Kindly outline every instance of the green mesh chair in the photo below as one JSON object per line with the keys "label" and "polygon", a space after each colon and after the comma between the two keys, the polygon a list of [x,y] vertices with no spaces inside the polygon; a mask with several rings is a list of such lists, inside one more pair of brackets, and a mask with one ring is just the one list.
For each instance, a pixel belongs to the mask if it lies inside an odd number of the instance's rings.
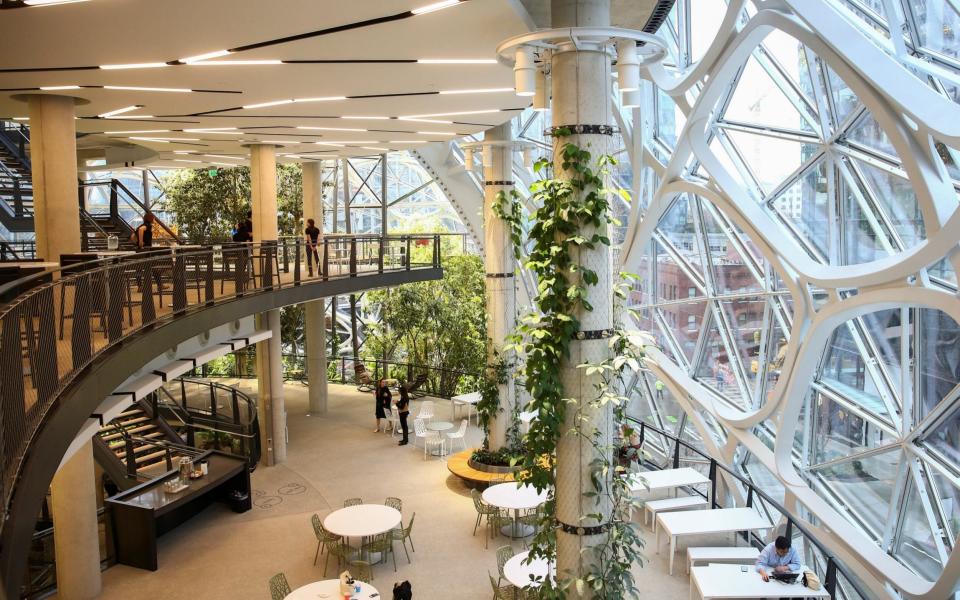
{"label": "green mesh chair", "polygon": [[272,600],[282,600],[292,592],[288,582],[284,574],[282,572],[275,575],[269,580],[269,584]]}
{"label": "green mesh chair", "polygon": [[513,600],[518,597],[519,589],[510,584],[500,585],[488,571],[488,576],[494,595],[492,600]]}
{"label": "green mesh chair", "polygon": [[373,581],[373,573],[372,566],[368,562],[360,560],[353,560],[348,563],[347,567],[353,578],[360,581],[369,583]]}
{"label": "green mesh chair", "polygon": [[324,572],[324,576],[326,576],[329,562],[331,556],[335,556],[337,560],[337,567],[348,562],[353,554],[354,550],[341,539],[327,545],[327,557],[325,561]]}
{"label": "green mesh chair", "polygon": [[357,497],[355,498],[349,498],[344,501],[344,507],[348,507],[363,504],[362,498]]}
{"label": "green mesh chair", "polygon": [[320,553],[329,544],[336,542],[340,540],[340,536],[331,533],[324,528],[319,515],[315,514],[311,516],[311,520],[315,535],[318,541],[317,551],[315,555],[314,566],[316,565]]}
{"label": "green mesh chair", "polygon": [[516,553],[512,546],[508,545],[497,548],[496,552],[499,576],[497,581],[498,585],[502,582],[505,576],[504,571],[504,566]]}
{"label": "green mesh chair", "polygon": [[391,534],[393,541],[401,541],[403,545],[408,562],[410,564],[410,558],[406,548],[406,541],[409,540],[411,545],[411,550],[415,551],[413,544],[411,535],[416,513],[413,513],[407,526],[403,528],[402,521],[400,526],[391,530]]}
{"label": "green mesh chair", "polygon": [[476,489],[471,489],[471,494],[477,514],[473,535],[475,536],[476,531],[480,524],[483,518],[491,515],[495,515],[498,513],[498,509],[485,503],[482,499],[481,495]]}
{"label": "green mesh chair", "polygon": [[387,533],[376,535],[371,538],[362,546],[361,553],[366,553],[369,557],[369,553],[378,552],[382,554],[379,562],[385,562],[387,554],[391,555],[395,572],[397,571],[395,556],[393,549],[393,540],[392,531]]}
{"label": "green mesh chair", "polygon": [[389,507],[393,508],[398,511],[402,513],[402,500],[398,498],[394,497],[386,497],[384,504]]}

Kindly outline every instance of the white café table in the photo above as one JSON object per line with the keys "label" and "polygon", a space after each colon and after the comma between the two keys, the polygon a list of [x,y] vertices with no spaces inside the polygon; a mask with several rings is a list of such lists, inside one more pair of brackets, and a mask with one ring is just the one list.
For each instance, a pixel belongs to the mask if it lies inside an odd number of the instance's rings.
{"label": "white caf\u00e9 table", "polygon": [[[447,431],[453,428],[453,423],[442,421],[428,422],[425,426],[428,430],[436,432],[439,434],[445,431]],[[439,449],[432,451],[431,454],[435,456],[446,456],[447,452],[444,444],[441,444]]]}
{"label": "white caf\u00e9 table", "polygon": [[539,492],[532,486],[526,485],[518,486],[516,481],[489,486],[482,494],[482,499],[489,505],[514,511],[513,524],[502,528],[503,533],[513,538],[525,537],[532,534],[535,529],[527,524],[520,528],[519,521],[519,511],[536,508],[547,501],[548,491]]}
{"label": "white caf\u00e9 table", "polygon": [[470,419],[472,415],[473,409],[481,399],[481,395],[480,392],[472,392],[451,397],[452,417],[455,421],[457,418],[457,407],[464,404],[467,408],[468,416],[467,418]]}
{"label": "white caf\u00e9 table", "polygon": [[[286,596],[284,600],[315,600],[327,598],[331,600],[342,600],[340,593],[340,583],[339,579],[332,579],[311,583],[298,588]],[[368,599],[379,592],[369,583],[361,582],[361,590],[360,594],[354,594],[349,597],[359,599]]]}
{"label": "white caf\u00e9 table", "polygon": [[324,528],[334,534],[342,537],[346,540],[350,538],[360,538],[362,548],[362,540],[380,534],[390,531],[400,525],[401,519],[401,513],[392,507],[376,504],[360,504],[336,510],[327,515],[323,522]]}
{"label": "white caf\u00e9 table", "polygon": [[758,513],[752,508],[734,508],[684,512],[662,512],[657,514],[656,550],[659,554],[660,531],[665,531],[670,540],[669,572],[672,576],[677,537],[688,535],[723,533],[768,529],[772,527],[769,521]]}
{"label": "white caf\u00e9 table", "polygon": [[710,483],[710,479],[694,469],[687,467],[683,468],[639,472],[630,475],[630,490],[634,492],[645,491],[653,491],[669,489],[674,489],[685,486],[690,486]]}
{"label": "white caf\u00e9 table", "polygon": [[829,594],[822,586],[820,590],[815,591],[802,585],[802,575],[793,584],[783,584],[772,579],[765,583],[752,566],[748,566],[746,572],[741,571],[741,565],[719,564],[708,564],[710,565],[693,567],[690,579],[690,600],[695,599],[694,589],[703,600],[743,598],[829,598]]}
{"label": "white caf\u00e9 table", "polygon": [[528,586],[536,588],[540,586],[539,582],[531,581],[531,575],[537,578],[541,581],[549,575],[551,576],[555,570],[555,565],[551,565],[547,560],[540,558],[536,559],[528,564],[524,564],[529,554],[528,550],[514,556],[507,561],[504,566],[504,575],[508,581],[516,587],[521,588]]}

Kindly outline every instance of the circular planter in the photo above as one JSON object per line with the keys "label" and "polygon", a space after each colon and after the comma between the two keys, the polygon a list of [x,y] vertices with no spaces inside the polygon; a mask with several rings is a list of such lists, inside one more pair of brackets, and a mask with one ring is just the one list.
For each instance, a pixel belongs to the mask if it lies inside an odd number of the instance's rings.
{"label": "circular planter", "polygon": [[468,461],[468,466],[479,471],[493,473],[515,473],[519,468],[518,466],[501,466],[489,465],[477,462],[470,458]]}

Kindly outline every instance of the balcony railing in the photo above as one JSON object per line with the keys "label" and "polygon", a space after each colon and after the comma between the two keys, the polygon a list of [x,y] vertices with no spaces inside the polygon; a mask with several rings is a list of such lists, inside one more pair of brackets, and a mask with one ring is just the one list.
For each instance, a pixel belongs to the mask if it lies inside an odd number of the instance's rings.
{"label": "balcony railing", "polygon": [[[184,246],[152,249],[131,255],[65,265],[0,286],[0,298],[12,299],[0,307],[0,411],[3,441],[0,445],[0,493],[6,522],[14,488],[20,476],[28,445],[55,404],[59,394],[85,370],[97,357],[142,330],[215,305],[266,292],[323,281],[441,266],[439,237],[430,234],[363,238],[326,237],[319,249],[321,268],[315,277],[308,277],[303,268],[306,255],[303,240],[203,247]],[[286,271],[280,268],[279,257],[286,250],[293,258]],[[410,253],[411,248],[424,248],[424,252]]]}

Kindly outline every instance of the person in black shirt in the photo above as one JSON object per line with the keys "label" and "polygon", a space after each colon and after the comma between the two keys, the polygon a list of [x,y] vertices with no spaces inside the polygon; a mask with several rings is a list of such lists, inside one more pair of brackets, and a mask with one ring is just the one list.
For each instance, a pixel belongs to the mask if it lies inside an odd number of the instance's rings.
{"label": "person in black shirt", "polygon": [[397,444],[401,446],[408,444],[408,425],[407,420],[409,413],[409,405],[410,403],[409,394],[406,383],[399,386],[399,395],[400,397],[396,404],[399,416],[402,433],[402,440]]}
{"label": "person in black shirt", "polygon": [[243,222],[243,229],[246,233],[247,238],[245,241],[253,243],[254,239],[253,232],[252,215],[252,211],[247,211],[247,218]]}
{"label": "person in black shirt", "polygon": [[374,433],[381,432],[381,419],[386,419],[386,411],[391,410],[392,395],[384,379],[380,379],[375,393],[376,407],[375,405],[376,427]]}
{"label": "person in black shirt", "polygon": [[314,219],[308,219],[305,231],[307,255],[307,263],[309,276],[313,277],[313,262],[316,262],[318,274],[321,268],[320,263],[320,259],[317,248],[320,233],[320,229],[316,227]]}
{"label": "person in black shirt", "polygon": [[235,226],[235,231],[232,237],[232,241],[239,243],[247,241],[248,235],[245,229],[245,226],[243,222],[238,222]]}
{"label": "person in black shirt", "polygon": [[139,226],[137,228],[134,233],[135,238],[134,241],[138,250],[149,248],[152,246],[153,224],[155,221],[155,216],[150,212],[146,212],[143,218],[143,223]]}

